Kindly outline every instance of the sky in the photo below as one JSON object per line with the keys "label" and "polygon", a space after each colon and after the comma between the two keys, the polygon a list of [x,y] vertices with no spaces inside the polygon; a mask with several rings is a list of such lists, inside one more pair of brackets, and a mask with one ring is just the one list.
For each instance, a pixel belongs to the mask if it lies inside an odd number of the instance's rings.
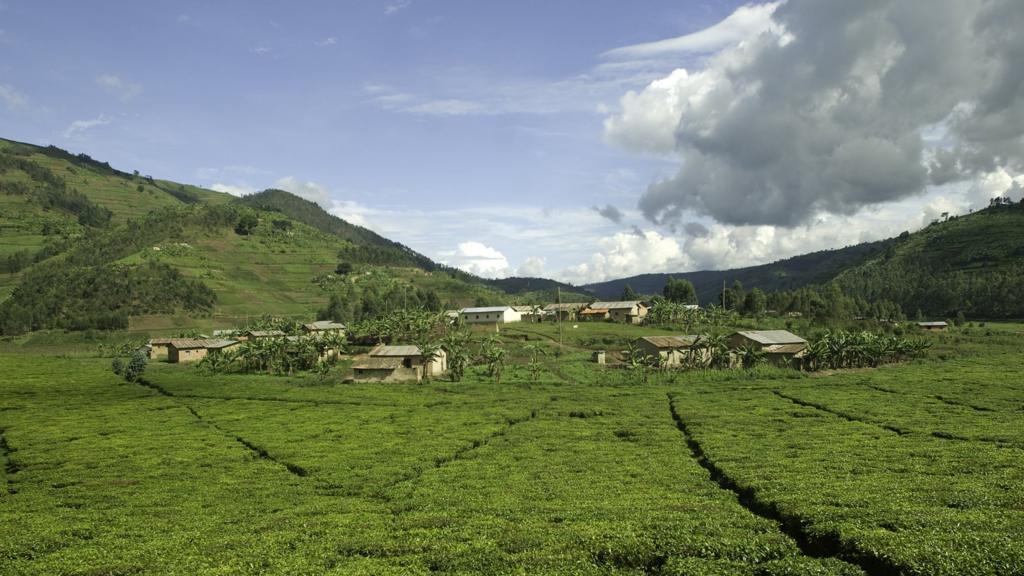
{"label": "sky", "polygon": [[123,169],[240,195],[273,187],[289,190],[435,259],[484,276],[544,276],[579,284],[640,274],[738,267],[888,237],[919,228],[944,213],[964,214],[1003,194],[1019,199],[1024,186],[1024,4],[1018,0],[793,0],[772,3],[582,0],[361,0],[291,3],[262,1],[172,2],[0,0],[0,133],[3,137],[82,152]]}

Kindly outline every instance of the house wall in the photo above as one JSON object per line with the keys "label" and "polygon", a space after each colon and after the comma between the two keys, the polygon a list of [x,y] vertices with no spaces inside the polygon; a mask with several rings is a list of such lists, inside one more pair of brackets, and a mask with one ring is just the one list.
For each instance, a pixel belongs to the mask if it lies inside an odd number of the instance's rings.
{"label": "house wall", "polygon": [[646,308],[644,307],[635,306],[635,307],[628,309],[613,309],[609,311],[612,321],[636,324],[640,324],[643,318],[646,314]]}
{"label": "house wall", "polygon": [[168,345],[151,345],[151,349],[149,355],[150,359],[163,358],[168,358]]}
{"label": "house wall", "polygon": [[521,322],[521,315],[513,310],[507,310],[504,312],[473,313],[467,313],[461,314],[463,321],[468,324],[479,323],[504,323]]}
{"label": "house wall", "polygon": [[169,348],[168,357],[168,361],[171,363],[189,363],[198,362],[207,355],[208,350],[204,348],[194,349],[186,349],[180,350],[176,348]]}

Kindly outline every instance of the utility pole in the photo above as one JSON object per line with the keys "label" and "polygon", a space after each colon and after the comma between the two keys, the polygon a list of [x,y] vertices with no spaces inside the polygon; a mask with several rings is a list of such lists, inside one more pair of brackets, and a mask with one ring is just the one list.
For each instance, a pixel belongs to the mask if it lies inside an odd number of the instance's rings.
{"label": "utility pole", "polygon": [[557,295],[557,301],[558,305],[556,313],[558,321],[559,343],[559,347],[558,354],[560,357],[562,353],[562,339],[562,315],[560,291],[560,287],[556,287]]}

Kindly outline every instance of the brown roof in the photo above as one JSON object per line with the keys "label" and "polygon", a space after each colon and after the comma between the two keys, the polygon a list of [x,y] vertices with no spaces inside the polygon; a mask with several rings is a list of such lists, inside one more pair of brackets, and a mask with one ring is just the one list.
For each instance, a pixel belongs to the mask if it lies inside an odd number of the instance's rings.
{"label": "brown roof", "polygon": [[544,307],[544,310],[549,311],[574,311],[584,307],[587,304],[583,303],[552,303]]}
{"label": "brown roof", "polygon": [[694,335],[686,335],[684,336],[655,336],[643,337],[639,339],[645,341],[659,349],[664,348],[668,349],[675,348],[687,348],[692,347],[699,337]]}
{"label": "brown roof", "polygon": [[353,364],[352,368],[359,370],[393,370],[402,366],[402,361],[400,358],[388,357],[366,357]]}
{"label": "brown roof", "polygon": [[152,346],[155,345],[161,345],[165,346],[169,344],[173,340],[170,338],[154,338],[149,340],[148,344]]}

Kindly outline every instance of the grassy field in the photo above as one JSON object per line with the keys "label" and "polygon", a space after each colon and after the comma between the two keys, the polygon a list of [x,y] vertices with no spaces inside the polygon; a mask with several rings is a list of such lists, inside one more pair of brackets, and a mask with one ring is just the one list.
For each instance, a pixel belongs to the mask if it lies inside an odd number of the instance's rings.
{"label": "grassy field", "polygon": [[[809,375],[778,369],[651,374],[645,384],[632,372],[588,363],[590,348],[614,350],[649,329],[603,324],[563,325],[563,355],[551,355],[535,379],[521,364],[510,367],[499,385],[474,368],[461,383],[345,384],[343,367],[323,381],[314,376],[203,375],[191,368],[153,362],[141,385],[115,379],[98,349],[124,336],[100,336],[88,344],[55,334],[22,338],[0,348],[0,574],[499,574],[826,575],[830,574],[995,575],[1024,573],[1024,381],[1024,324],[993,324],[928,335],[935,345],[928,359],[875,369]],[[557,326],[517,325],[501,330],[516,362],[524,361],[526,342],[557,347]]]}

